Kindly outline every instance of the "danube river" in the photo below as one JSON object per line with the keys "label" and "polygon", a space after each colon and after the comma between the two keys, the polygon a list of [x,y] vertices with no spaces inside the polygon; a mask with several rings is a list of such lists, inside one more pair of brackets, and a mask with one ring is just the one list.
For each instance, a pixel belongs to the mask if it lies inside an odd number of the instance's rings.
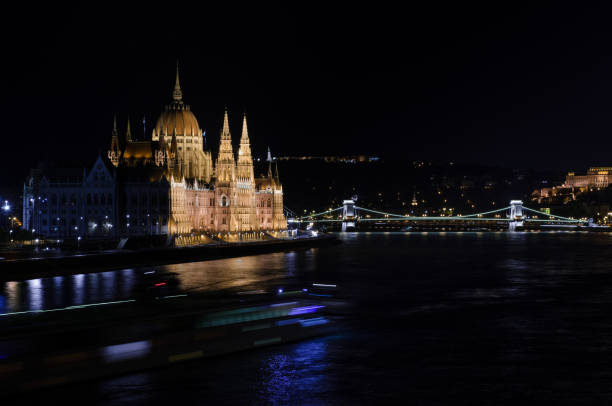
{"label": "danube river", "polygon": [[[549,404],[610,404],[612,395],[612,235],[604,233],[430,233],[341,233],[342,245],[291,252],[167,266],[167,270],[175,271],[185,292],[270,290],[287,284],[307,286],[313,282],[337,284],[354,307],[346,326],[336,335],[283,345],[45,391],[46,402],[107,405],[194,404],[334,404],[515,404],[522,402]],[[0,284],[0,311],[5,313],[128,299],[141,271],[125,270]]]}

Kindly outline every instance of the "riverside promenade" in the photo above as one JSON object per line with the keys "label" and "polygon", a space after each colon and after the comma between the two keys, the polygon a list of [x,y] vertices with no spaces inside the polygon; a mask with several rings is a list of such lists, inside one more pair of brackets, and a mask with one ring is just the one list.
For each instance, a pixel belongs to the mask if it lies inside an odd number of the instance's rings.
{"label": "riverside promenade", "polygon": [[33,256],[26,258],[0,260],[0,281],[19,280],[80,273],[87,273],[129,267],[152,266],[244,256],[330,245],[341,243],[336,237],[324,233],[317,236],[249,242],[220,243],[183,247],[166,247],[131,250],[113,250],[93,252],[68,252],[54,256],[42,257]]}

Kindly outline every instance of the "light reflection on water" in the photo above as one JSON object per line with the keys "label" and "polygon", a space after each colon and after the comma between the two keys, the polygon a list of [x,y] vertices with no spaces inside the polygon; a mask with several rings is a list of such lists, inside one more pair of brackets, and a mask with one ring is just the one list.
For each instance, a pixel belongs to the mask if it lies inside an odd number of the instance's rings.
{"label": "light reflection on water", "polygon": [[7,298],[7,307],[1,310],[4,312],[9,311],[14,311],[13,309],[19,308],[20,297],[19,284],[20,283],[13,281],[6,283],[4,289],[2,290],[3,296]]}
{"label": "light reflection on water", "polygon": [[73,287],[73,297],[72,295],[73,301],[69,305],[80,305],[84,303],[84,293],[85,295],[84,287],[84,283],[85,275],[83,274],[72,275]]}
{"label": "light reflection on water", "polygon": [[[181,288],[187,292],[201,292],[232,289],[269,289],[288,280],[306,282],[331,280],[346,271],[345,276],[361,273],[368,274],[381,267],[398,272],[409,272],[418,284],[437,280],[438,276],[453,269],[468,269],[476,277],[486,274],[497,274],[508,282],[501,292],[525,292],[535,286],[551,286],[559,275],[575,273],[581,263],[592,263],[593,249],[607,248],[611,240],[610,236],[584,234],[450,232],[440,233],[430,232],[388,232],[346,233],[338,234],[345,244],[325,249],[325,255],[318,249],[312,249],[190,263],[167,265],[160,268],[177,273]],[[0,313],[51,308],[128,299],[134,296],[134,289],[144,269],[131,269],[29,280],[22,282],[8,282],[0,284]],[[572,247],[575,242],[591,248],[583,250],[554,250],[557,243]],[[466,283],[454,272],[449,272],[440,283]],[[348,276],[346,284],[354,283],[359,294],[365,293],[365,287]],[[541,246],[553,251],[556,258],[539,252]],[[464,287],[458,293],[458,297],[469,295],[471,287]],[[486,290],[479,290],[476,286],[474,296],[481,297]],[[537,269],[541,275],[535,278],[532,269]]]}
{"label": "light reflection on water", "polygon": [[53,278],[54,283],[53,287],[54,297],[54,302],[56,306],[60,303],[62,302],[63,291],[62,286],[63,288],[63,277],[57,276]]}
{"label": "light reflection on water", "polygon": [[[417,404],[517,404],[516,395],[527,393],[531,404],[611,404],[612,396],[609,386],[612,339],[612,319],[608,313],[612,305],[612,235],[555,233],[484,233],[447,231],[443,236],[433,232],[341,234],[343,245],[320,249],[170,266],[169,270],[179,273],[184,287],[201,290],[273,283],[290,275],[338,281],[339,286],[348,286],[353,309],[348,325],[339,335],[255,350],[134,375],[68,389],[80,400],[97,390],[101,404],[167,404],[183,398],[183,403],[247,404],[405,404],[407,398]],[[9,303],[30,302],[25,284],[0,286]],[[124,278],[137,279],[135,270],[115,272],[114,290],[122,292]]]}
{"label": "light reflection on water", "polygon": [[312,397],[313,393],[311,389],[316,387],[318,391],[325,391],[330,384],[325,374],[328,367],[326,360],[327,354],[327,340],[320,339],[295,344],[290,352],[275,352],[263,358],[258,373],[258,396],[263,403],[274,405],[303,403],[307,398],[312,405],[316,403]]}
{"label": "light reflection on water", "polygon": [[29,309],[34,310],[38,310],[43,309],[43,298],[42,279],[32,279],[27,281],[26,280],[29,297]]}
{"label": "light reflection on water", "polygon": [[134,269],[125,269],[119,272],[112,272],[114,275],[115,273],[119,274],[119,281],[121,296],[122,298],[126,298],[130,296],[134,283]]}
{"label": "light reflection on water", "polygon": [[[80,274],[28,280],[21,282],[7,282],[0,285],[0,313],[47,309],[92,303],[122,300],[133,298],[135,287],[141,277],[142,273],[151,268],[129,269],[86,274]],[[176,273],[182,289],[189,293],[242,288],[265,289],[288,278],[293,278],[299,274],[312,272],[315,268],[316,249],[304,250],[198,262],[161,266],[157,268]]]}
{"label": "light reflection on water", "polygon": [[182,288],[188,291],[194,291],[198,292],[214,290],[220,290],[236,288],[274,280],[284,277],[287,273],[287,269],[291,268],[290,263],[295,263],[295,256],[293,252],[287,253],[278,253],[200,262],[169,265],[160,268],[178,273]]}

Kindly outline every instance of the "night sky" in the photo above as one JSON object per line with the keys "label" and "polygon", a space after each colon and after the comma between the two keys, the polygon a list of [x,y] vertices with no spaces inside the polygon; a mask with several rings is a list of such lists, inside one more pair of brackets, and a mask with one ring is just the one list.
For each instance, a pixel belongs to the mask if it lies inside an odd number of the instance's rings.
{"label": "night sky", "polygon": [[262,156],[268,144],[277,155],[336,154],[366,153],[385,157],[492,164],[510,167],[582,171],[589,165],[612,164],[612,26],[608,7],[561,6],[553,2],[519,6],[509,2],[481,5],[431,3],[402,10],[376,2],[363,9],[353,3],[337,8],[307,2],[290,9],[245,8],[239,5],[186,7],[168,4],[165,8],[127,8],[101,3],[104,7],[59,8],[56,4],[42,8],[29,4],[6,10],[2,27],[4,72],[2,76],[3,148],[4,170],[0,176],[0,186],[20,185],[29,168],[43,159],[61,162],[85,161],[108,148],[114,112],[123,131],[129,113],[137,135],[141,136],[143,114],[150,129],[164,105],[170,102],[176,59],[180,61],[184,101],[190,104],[215,151],[224,107],[228,105],[234,140],[238,142],[241,112],[247,111],[254,153]]}

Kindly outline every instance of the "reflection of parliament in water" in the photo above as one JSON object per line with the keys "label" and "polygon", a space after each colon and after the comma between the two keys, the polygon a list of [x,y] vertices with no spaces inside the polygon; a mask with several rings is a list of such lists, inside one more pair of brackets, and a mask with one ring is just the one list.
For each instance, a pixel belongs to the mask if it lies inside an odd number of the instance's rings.
{"label": "reflection of parliament in water", "polygon": [[133,140],[128,121],[125,137],[119,137],[115,121],[107,160],[100,157],[88,173],[84,169],[66,184],[61,176],[54,177],[52,171],[34,174],[27,179],[24,191],[24,227],[43,235],[60,237],[120,234],[184,234],[196,231],[215,233],[241,233],[283,230],[288,226],[283,213],[283,191],[276,166],[274,172],[269,151],[267,174],[256,178],[246,120],[244,115],[238,154],[234,155],[227,111],[225,111],[218,154],[213,164],[212,152],[204,150],[203,133],[193,113],[183,101],[177,69],[173,100],[161,114],[152,132],[150,141]]}
{"label": "reflection of parliament in water", "polygon": [[[140,283],[143,273],[135,268],[94,273],[70,275],[20,281],[0,282],[0,313],[38,310],[130,299],[134,297],[135,289]],[[297,266],[295,252],[289,252],[224,259],[206,262],[206,272],[201,272],[203,263],[197,262],[178,264],[167,266],[162,269],[177,273],[181,288],[193,293],[222,290],[257,284],[260,288],[273,289],[276,279]]]}

